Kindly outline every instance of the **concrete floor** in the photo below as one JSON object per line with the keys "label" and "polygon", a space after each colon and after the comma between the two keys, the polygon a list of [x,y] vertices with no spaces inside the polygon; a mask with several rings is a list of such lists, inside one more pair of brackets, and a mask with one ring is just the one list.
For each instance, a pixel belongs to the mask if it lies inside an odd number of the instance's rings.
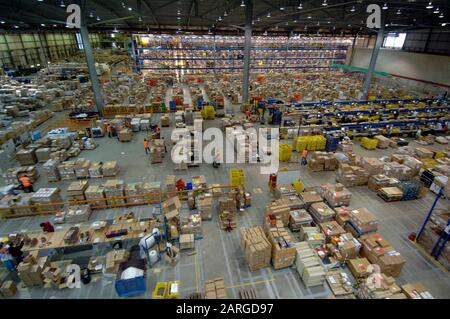
{"label": "concrete floor", "polygon": [[[180,291],[182,298],[193,292],[203,291],[205,281],[219,276],[224,277],[230,298],[238,298],[239,287],[253,286],[261,298],[325,298],[332,295],[327,285],[310,288],[304,286],[295,269],[289,268],[276,271],[269,267],[255,272],[249,271],[239,244],[239,235],[238,230],[228,233],[220,230],[217,215],[212,220],[203,222],[203,239],[196,240],[196,254],[191,257],[182,251],[180,261],[174,268],[161,261],[147,272],[147,293],[140,298],[151,298],[151,292],[158,281],[180,280]],[[355,208],[366,207],[374,213],[380,220],[379,232],[406,258],[406,264],[397,282],[401,284],[409,282],[422,281],[435,297],[450,298],[450,275],[424,254],[406,238],[410,232],[417,232],[434,199],[434,195],[430,192],[420,200],[386,203],[365,186],[351,188],[352,196],[351,206]],[[168,160],[160,164],[151,164],[143,149],[144,131],[135,135],[131,143],[119,143],[117,139],[101,138],[96,139],[98,146],[96,150],[81,152],[80,157],[94,161],[115,160],[119,161],[120,173],[118,177],[126,182],[149,181],[162,181],[166,175],[173,174],[189,182],[191,176],[204,174],[208,183],[218,183],[227,184],[229,180],[229,167],[240,166],[236,164],[223,164],[217,170],[207,163],[183,172],[174,171],[172,162]],[[20,288],[16,298],[118,298],[114,288],[114,277],[94,276],[94,281],[80,289],[59,290],[36,288],[28,289]],[[260,225],[264,217],[265,207],[270,200],[267,184],[268,177],[259,173],[259,166],[243,166],[246,178],[246,189],[253,194],[252,205],[238,216],[238,227]],[[307,187],[334,181],[335,172],[312,172],[296,163],[281,164],[278,183],[286,183],[301,178]],[[50,218],[44,216],[2,220],[0,224],[0,236],[15,231],[39,229],[39,223]],[[141,217],[152,217],[152,207],[142,206],[128,209],[110,209],[94,211],[89,221],[111,219],[131,210]],[[355,145],[355,153],[365,156],[379,157],[394,152],[393,149],[370,151]],[[93,255],[93,250],[80,253],[69,254],[55,258],[73,259],[77,260],[82,257]],[[162,128],[162,135],[169,141],[174,122],[172,117],[171,128]],[[41,174],[35,188],[47,186],[46,178]],[[69,181],[49,184],[66,189]],[[219,121],[206,121],[205,127],[218,126]],[[104,183],[102,179],[89,179],[90,184]],[[449,203],[441,200],[440,208]],[[107,249],[103,249],[100,253],[106,253]],[[154,119],[155,123],[159,116]]]}

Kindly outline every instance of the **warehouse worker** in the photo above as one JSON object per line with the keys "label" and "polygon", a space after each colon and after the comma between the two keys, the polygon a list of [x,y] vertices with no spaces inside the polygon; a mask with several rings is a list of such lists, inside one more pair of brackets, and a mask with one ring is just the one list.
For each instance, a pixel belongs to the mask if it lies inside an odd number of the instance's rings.
{"label": "warehouse worker", "polygon": [[15,243],[15,244],[13,243],[8,249],[9,254],[15,259],[17,265],[21,263],[23,260],[23,255],[22,248],[24,245],[24,241],[22,240],[19,244]]}
{"label": "warehouse worker", "polygon": [[161,138],[160,137],[160,127],[158,126],[156,127],[157,139]]}
{"label": "warehouse worker", "polygon": [[144,139],[144,146],[145,152],[147,155],[149,151],[150,153],[150,150],[149,143],[147,139]]}
{"label": "warehouse worker", "polygon": [[302,152],[301,157],[301,165],[303,166],[307,164],[307,159],[306,159],[308,154],[308,150],[306,149],[305,148]]}
{"label": "warehouse worker", "polygon": [[23,190],[28,193],[30,192],[34,192],[33,186],[30,180],[27,175],[26,175],[19,177],[19,181],[21,182]]}
{"label": "warehouse worker", "polygon": [[54,226],[49,222],[48,221],[41,223],[40,226],[42,229],[44,233],[51,233],[55,231],[54,228]]}
{"label": "warehouse worker", "polygon": [[0,243],[0,261],[4,264],[5,268],[9,271],[13,271],[15,270],[15,266],[14,259],[11,255],[8,250],[9,246],[8,245],[4,246],[3,243]]}
{"label": "warehouse worker", "polygon": [[112,128],[111,124],[108,123],[106,130],[109,138],[113,137],[112,136]]}

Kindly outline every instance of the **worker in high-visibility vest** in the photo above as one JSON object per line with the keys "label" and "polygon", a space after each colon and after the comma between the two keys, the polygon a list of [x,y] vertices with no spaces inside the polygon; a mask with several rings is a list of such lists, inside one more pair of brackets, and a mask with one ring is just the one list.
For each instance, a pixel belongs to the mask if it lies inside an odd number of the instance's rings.
{"label": "worker in high-visibility vest", "polygon": [[20,183],[21,182],[23,190],[26,192],[34,192],[33,186],[28,176],[24,175],[19,178]]}
{"label": "worker in high-visibility vest", "polygon": [[143,141],[144,145],[145,152],[147,155],[149,151],[150,153],[150,150],[149,143],[147,139],[144,139],[144,143]]}
{"label": "worker in high-visibility vest", "polygon": [[307,163],[307,159],[308,151],[309,150],[305,149],[302,151],[301,158],[301,165],[306,165]]}

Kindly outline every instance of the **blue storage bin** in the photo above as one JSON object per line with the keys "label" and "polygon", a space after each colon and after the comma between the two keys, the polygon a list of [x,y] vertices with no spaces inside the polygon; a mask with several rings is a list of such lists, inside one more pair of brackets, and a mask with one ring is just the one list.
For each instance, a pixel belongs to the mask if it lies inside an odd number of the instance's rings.
{"label": "blue storage bin", "polygon": [[174,101],[170,101],[169,103],[169,107],[171,111],[176,111],[176,102]]}
{"label": "blue storage bin", "polygon": [[31,137],[33,141],[39,140],[41,137],[41,132],[39,131],[35,131],[31,133]]}
{"label": "blue storage bin", "polygon": [[186,190],[192,190],[193,188],[192,182],[188,182],[187,184],[186,182],[185,188],[186,186]]}
{"label": "blue storage bin", "polygon": [[141,295],[145,294],[146,290],[146,283],[145,279],[142,275],[141,277],[137,277],[132,279],[124,280],[116,280],[115,284],[115,288],[118,295],[118,296],[123,297],[132,297]]}

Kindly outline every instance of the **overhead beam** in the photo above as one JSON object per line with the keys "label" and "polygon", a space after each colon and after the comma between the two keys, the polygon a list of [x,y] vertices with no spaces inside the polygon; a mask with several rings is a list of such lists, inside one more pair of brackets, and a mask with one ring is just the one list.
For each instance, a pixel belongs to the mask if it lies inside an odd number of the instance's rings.
{"label": "overhead beam", "polygon": [[375,68],[379,51],[382,45],[384,37],[384,25],[382,22],[381,27],[378,31],[375,45],[372,51],[371,59],[370,61],[368,70],[363,86],[362,94],[363,94],[362,98],[363,100],[367,100]]}
{"label": "overhead beam", "polygon": [[155,14],[155,12],[153,8],[148,0],[143,0],[144,4],[146,5],[150,12],[151,16],[155,22],[158,26],[158,28],[160,28],[160,24]]}
{"label": "overhead beam", "polygon": [[251,44],[252,30],[253,8],[253,0],[245,0],[245,25],[244,60],[243,76],[242,97],[243,104],[247,104],[249,99],[249,91],[250,69],[250,62]]}

